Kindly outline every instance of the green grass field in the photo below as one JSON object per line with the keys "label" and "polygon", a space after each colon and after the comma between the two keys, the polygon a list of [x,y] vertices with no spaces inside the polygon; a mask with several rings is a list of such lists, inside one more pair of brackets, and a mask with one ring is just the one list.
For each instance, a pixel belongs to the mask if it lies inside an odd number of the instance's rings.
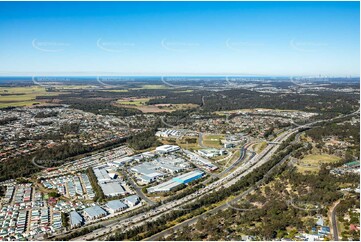
{"label": "green grass field", "polygon": [[146,84],[148,85],[142,85],[141,87],[129,88],[132,90],[150,89],[169,89],[169,87],[165,85],[152,85]]}
{"label": "green grass field", "polygon": [[[0,90],[0,108],[3,108],[13,106],[30,106],[34,104],[35,103],[39,103],[39,101],[36,101],[36,96],[56,96],[62,93],[56,93],[46,92],[46,91],[44,87],[36,86],[29,86],[27,87],[1,87]],[[7,95],[10,94],[12,95]]]}
{"label": "green grass field", "polygon": [[204,135],[203,138],[203,143],[205,146],[217,148],[221,148],[222,146],[223,145],[219,142],[223,139],[224,139],[224,135]]}
{"label": "green grass field", "polygon": [[333,163],[338,162],[341,158],[338,157],[333,155],[324,154],[320,155],[313,154],[305,156],[302,160],[301,160],[298,162],[297,167],[298,170],[303,173],[310,172],[318,172],[320,169],[320,165],[322,164]]}
{"label": "green grass field", "polygon": [[140,99],[124,100],[118,100],[117,102],[122,105],[132,105],[137,106],[146,105],[144,104],[150,100],[150,98],[138,98]]}
{"label": "green grass field", "polygon": [[255,144],[254,147],[254,151],[255,149],[256,153],[260,153],[265,147],[266,149],[267,143],[268,142],[264,141],[263,142]]}
{"label": "green grass field", "polygon": [[187,90],[179,90],[173,91],[176,93],[189,93],[195,91],[190,89],[189,89]]}
{"label": "green grass field", "polygon": [[95,86],[87,85],[58,85],[54,87],[59,90],[66,89],[71,89],[75,90],[80,89],[93,89],[94,87]]}
{"label": "green grass field", "polygon": [[108,92],[118,92],[123,93],[124,92],[128,92],[128,90],[126,89],[107,89],[103,90],[99,90],[99,91]]}
{"label": "green grass field", "polygon": [[149,98],[129,98],[125,99],[121,99],[117,101],[117,104],[122,106],[125,107],[135,108],[145,113],[151,113],[168,112],[172,112],[176,110],[178,110],[189,109],[198,107],[198,105],[194,104],[165,104],[149,105],[145,104],[151,99]]}

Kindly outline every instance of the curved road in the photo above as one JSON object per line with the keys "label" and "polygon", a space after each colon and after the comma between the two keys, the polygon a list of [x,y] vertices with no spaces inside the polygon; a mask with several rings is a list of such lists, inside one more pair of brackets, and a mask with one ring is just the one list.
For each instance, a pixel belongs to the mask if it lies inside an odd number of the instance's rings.
{"label": "curved road", "polygon": [[336,215],[337,217],[336,211],[338,203],[339,205],[340,200],[339,200],[335,202],[331,208],[331,222],[332,226],[333,238],[334,241],[338,241],[339,240],[338,231],[337,223],[337,219]]}

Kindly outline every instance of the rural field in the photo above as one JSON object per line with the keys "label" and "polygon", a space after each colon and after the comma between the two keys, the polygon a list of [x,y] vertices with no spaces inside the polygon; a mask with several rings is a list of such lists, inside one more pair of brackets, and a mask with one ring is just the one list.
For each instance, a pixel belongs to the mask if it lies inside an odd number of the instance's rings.
{"label": "rural field", "polygon": [[41,103],[35,99],[38,96],[56,96],[62,93],[56,92],[58,93],[55,93],[47,92],[44,87],[36,86],[30,86],[26,87],[0,87],[0,108],[4,108],[14,106],[14,107],[25,106],[30,106],[34,104]]}
{"label": "rural field", "polygon": [[208,134],[203,136],[203,144],[208,147],[218,148],[222,148],[221,140],[223,140],[225,136],[223,135],[208,135]]}
{"label": "rural field", "polygon": [[195,104],[162,104],[148,105],[147,102],[151,99],[149,98],[125,98],[127,99],[122,99],[118,100],[115,104],[123,107],[131,108],[135,108],[143,112],[144,113],[151,113],[168,112],[172,112],[177,110],[181,110],[195,108],[199,106]]}
{"label": "rural field", "polygon": [[302,173],[313,172],[318,172],[320,169],[321,164],[324,164],[337,162],[341,159],[339,157],[332,155],[324,154],[320,155],[313,154],[309,155],[306,155],[303,159],[298,162],[297,167],[298,171]]}
{"label": "rural field", "polygon": [[167,89],[171,88],[165,85],[142,85],[141,87],[137,88],[138,87],[134,88],[130,88],[133,90],[149,89]]}

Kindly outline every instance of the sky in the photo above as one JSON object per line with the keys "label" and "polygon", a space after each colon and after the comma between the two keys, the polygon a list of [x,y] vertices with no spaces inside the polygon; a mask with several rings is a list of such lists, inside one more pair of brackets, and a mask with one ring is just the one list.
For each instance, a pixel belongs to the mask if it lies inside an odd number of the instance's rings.
{"label": "sky", "polygon": [[297,76],[301,75],[346,76],[360,76],[360,9],[359,2],[0,2],[0,75],[23,75],[70,74],[78,75],[114,73],[128,75],[200,75],[204,74],[217,75],[274,75]]}

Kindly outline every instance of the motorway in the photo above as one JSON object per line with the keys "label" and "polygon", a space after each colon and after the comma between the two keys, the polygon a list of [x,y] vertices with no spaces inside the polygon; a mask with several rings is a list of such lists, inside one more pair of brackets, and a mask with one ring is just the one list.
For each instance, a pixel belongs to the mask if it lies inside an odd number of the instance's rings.
{"label": "motorway", "polygon": [[210,210],[200,215],[187,220],[180,223],[172,227],[165,230],[143,240],[148,241],[156,241],[163,237],[164,237],[185,226],[194,224],[195,223],[200,219],[215,214],[219,211],[224,210],[230,207],[232,203],[236,202],[241,199],[245,198],[246,196],[252,192],[266,179],[267,179],[274,170],[286,162],[289,156],[288,154],[286,157],[267,172],[263,178],[254,185],[249,188],[248,189],[237,196],[230,201],[217,207]]}
{"label": "motorway", "polygon": [[[191,194],[179,199],[161,205],[153,209],[153,210],[141,213],[128,218],[120,218],[113,221],[108,221],[103,224],[108,224],[103,227],[87,234],[73,239],[74,240],[91,240],[114,232],[113,227],[117,230],[121,230],[122,232],[133,229],[136,226],[141,226],[148,222],[153,221],[165,214],[173,210],[183,206],[195,199],[201,199],[201,197],[211,192],[219,190],[232,185],[242,178],[267,162],[278,149],[281,143],[284,141],[294,133],[298,132],[300,128],[307,128],[311,126],[325,121],[326,120],[315,121],[290,130],[285,132],[273,140],[271,145],[269,143],[261,153],[254,156],[252,158],[245,162],[231,173],[226,176]],[[357,113],[357,111],[348,115],[341,115],[337,117],[326,121],[332,121],[338,118],[342,118]]]}
{"label": "motorway", "polygon": [[[185,221],[154,235],[144,240],[149,241],[154,241],[171,234],[176,230],[188,225],[196,223],[198,219],[203,218],[211,214],[214,214],[219,211],[229,207],[229,204],[243,198],[253,191],[257,187],[261,184],[263,180],[267,178],[271,173],[271,172],[285,162],[289,158],[288,154],[282,161],[277,164],[272,168],[267,173],[264,177],[253,186],[248,189],[248,190],[237,196],[233,199],[225,204],[221,205],[198,216]],[[336,208],[339,202],[338,200],[331,209],[331,217],[333,232],[333,240],[337,242],[339,238],[338,236],[338,232],[336,216]],[[281,140],[276,139],[268,144],[280,144],[282,140],[285,140],[285,137],[289,137],[293,132],[286,136],[283,136]],[[300,127],[303,128],[323,121],[318,121],[311,123]],[[296,138],[296,142],[300,142],[299,141],[300,134],[297,134]],[[350,115],[343,115],[345,116],[335,118],[330,120],[331,121],[336,119],[345,117]],[[351,114],[350,114],[352,115],[360,111],[359,110]],[[241,148],[244,149],[244,147]],[[264,157],[267,155],[263,156]]]}
{"label": "motorway", "polygon": [[[225,169],[217,175],[216,176],[220,178],[222,177],[233,169],[241,162],[244,160],[248,150],[246,149],[250,146],[246,144],[245,145],[241,147],[240,152],[240,157],[231,165]],[[252,159],[256,154],[256,153],[252,151],[248,151],[251,152],[251,155],[249,159]]]}
{"label": "motorway", "polygon": [[[277,150],[280,145],[278,144],[270,144],[259,154],[256,155],[251,159],[245,162],[239,167],[231,173],[194,193],[186,196],[177,200],[172,201],[159,206],[153,210],[139,214],[129,218],[116,220],[100,229],[91,232],[85,235],[72,239],[75,240],[88,240],[95,239],[100,236],[114,232],[113,228],[121,229],[123,232],[131,229],[136,226],[140,226],[148,222],[153,221],[165,214],[173,210],[183,206],[195,199],[198,199],[210,192],[216,191],[232,185],[245,176],[252,172],[257,168],[266,163]],[[274,140],[276,142],[281,142],[287,139],[292,134],[299,129],[293,129],[288,132],[286,132]]]}

